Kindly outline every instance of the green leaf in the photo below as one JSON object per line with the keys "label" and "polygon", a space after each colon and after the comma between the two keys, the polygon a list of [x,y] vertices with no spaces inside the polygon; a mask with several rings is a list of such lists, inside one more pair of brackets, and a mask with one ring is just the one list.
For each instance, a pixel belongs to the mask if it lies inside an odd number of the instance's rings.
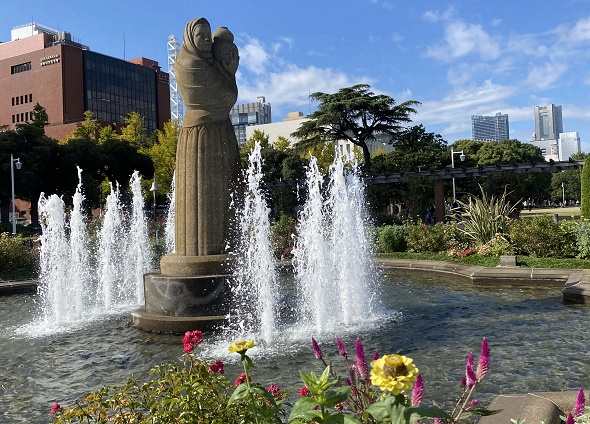
{"label": "green leaf", "polygon": [[257,394],[262,396],[265,397],[272,406],[276,406],[276,402],[274,398],[267,390],[263,388],[258,386],[253,386],[255,387],[251,387],[250,391]]}
{"label": "green leaf", "polygon": [[331,415],[324,420],[323,419],[322,424],[359,424],[362,423],[355,418],[349,415],[343,414],[333,414],[335,415]]}
{"label": "green leaf", "polygon": [[319,417],[321,415],[319,411],[313,409],[321,405],[313,398],[311,397],[301,397],[294,405],[289,416],[289,423],[294,419],[311,419],[315,417]]}
{"label": "green leaf", "polygon": [[325,397],[324,406],[332,408],[337,404],[345,401],[349,397],[351,389],[348,385],[334,390],[330,390],[325,393]]}
{"label": "green leaf", "polygon": [[447,412],[436,406],[429,407],[427,406],[419,406],[417,407],[411,407],[406,409],[406,414],[409,418],[409,422],[413,422],[423,418],[437,418],[450,419],[451,417]]}
{"label": "green leaf", "polygon": [[230,398],[227,405],[231,405],[234,401],[242,399],[248,396],[249,392],[249,388],[248,388],[247,384],[242,384],[236,388],[234,392]]}

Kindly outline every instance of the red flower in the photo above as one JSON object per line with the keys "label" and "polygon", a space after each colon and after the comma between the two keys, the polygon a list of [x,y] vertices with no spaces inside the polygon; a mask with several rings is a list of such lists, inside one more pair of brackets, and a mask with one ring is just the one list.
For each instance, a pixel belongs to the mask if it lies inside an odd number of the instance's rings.
{"label": "red flower", "polygon": [[184,336],[181,342],[185,345],[189,343],[193,345],[194,346],[201,343],[203,341],[202,332],[199,330],[196,330],[192,331],[187,331]]}
{"label": "red flower", "polygon": [[51,414],[54,415],[59,411],[62,411],[63,409],[59,403],[54,403],[51,408]]}
{"label": "red flower", "polygon": [[214,373],[224,374],[224,364],[222,361],[218,360],[216,362],[210,365],[210,371],[212,371]]}
{"label": "red flower", "polygon": [[190,343],[185,343],[183,349],[184,353],[192,353],[194,349],[194,346]]}
{"label": "red flower", "polygon": [[[242,372],[237,378],[234,383],[234,387],[235,385],[236,387],[246,382],[246,376],[245,372]],[[248,381],[251,381],[251,378],[249,378]]]}
{"label": "red flower", "polygon": [[301,389],[299,393],[299,396],[302,397],[308,395],[310,392],[308,388],[304,385]]}

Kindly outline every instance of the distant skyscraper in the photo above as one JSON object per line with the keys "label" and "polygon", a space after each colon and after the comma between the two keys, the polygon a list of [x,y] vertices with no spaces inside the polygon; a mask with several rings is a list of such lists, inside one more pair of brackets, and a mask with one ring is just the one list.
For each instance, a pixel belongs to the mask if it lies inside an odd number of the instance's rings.
{"label": "distant skyscraper", "polygon": [[572,155],[581,151],[580,138],[578,132],[567,132],[565,133],[560,133],[558,141],[558,153],[560,161],[565,161],[569,160]]}
{"label": "distant skyscraper", "polygon": [[271,107],[270,103],[266,103],[264,96],[258,96],[256,103],[238,104],[235,105],[230,112],[230,117],[235,133],[237,140],[240,145],[246,142],[246,128],[247,126],[271,123]]}
{"label": "distant skyscraper", "polygon": [[503,115],[499,112],[495,116],[471,115],[472,129],[472,139],[475,141],[493,141],[497,142],[509,139],[509,122],[507,114]]}
{"label": "distant skyscraper", "polygon": [[538,141],[543,140],[556,140],[559,138],[559,134],[563,132],[562,107],[551,104],[547,106],[537,106],[534,108],[535,120],[535,129],[534,140]]}

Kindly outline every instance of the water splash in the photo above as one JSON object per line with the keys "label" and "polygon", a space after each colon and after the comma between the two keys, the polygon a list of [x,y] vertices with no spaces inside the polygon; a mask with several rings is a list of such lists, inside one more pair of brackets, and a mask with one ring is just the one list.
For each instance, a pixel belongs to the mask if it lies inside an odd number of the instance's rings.
{"label": "water splash", "polygon": [[338,154],[330,168],[327,188],[323,176],[318,168],[316,159],[312,157],[306,176],[307,186],[307,199],[300,214],[294,253],[295,277],[297,282],[299,305],[304,305],[299,312],[301,316],[301,324],[318,334],[335,331],[339,327],[357,325],[373,314],[374,283],[370,280],[371,270],[370,248],[366,231],[367,214],[365,208],[364,185],[356,169],[347,172]]}
{"label": "water splash", "polygon": [[90,236],[84,216],[81,171],[78,167],[79,184],[73,197],[73,207],[68,220],[63,199],[54,194],[46,198],[42,192],[39,202],[40,223],[42,228],[40,262],[40,282],[39,286],[43,323],[47,331],[58,330],[64,326],[89,322],[103,315],[132,309],[143,302],[143,274],[151,269],[151,252],[139,175],[136,171],[130,180],[133,202],[129,218],[120,202],[119,187],[113,188],[107,198],[105,210],[95,246],[90,246]]}
{"label": "water splash", "polygon": [[165,237],[166,253],[170,254],[175,252],[175,227],[174,223],[175,215],[175,181],[176,175],[174,172],[172,180],[170,191],[168,194],[168,200],[169,204],[168,211],[166,216],[165,231]]}
{"label": "water splash", "polygon": [[241,235],[237,249],[240,254],[237,258],[237,262],[232,289],[233,298],[236,299],[235,312],[239,316],[237,324],[240,332],[250,333],[255,331],[265,343],[270,344],[275,336],[275,314],[276,300],[278,289],[276,280],[275,265],[271,243],[270,230],[269,208],[261,188],[263,176],[262,171],[261,145],[257,142],[249,157],[249,164],[245,178],[246,188],[243,207],[239,212],[239,231]]}

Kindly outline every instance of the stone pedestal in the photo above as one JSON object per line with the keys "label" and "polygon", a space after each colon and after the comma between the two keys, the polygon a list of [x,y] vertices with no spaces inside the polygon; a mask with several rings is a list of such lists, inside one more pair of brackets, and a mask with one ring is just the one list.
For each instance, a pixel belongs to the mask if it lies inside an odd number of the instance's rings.
{"label": "stone pedestal", "polygon": [[230,292],[228,282],[230,265],[228,255],[190,256],[167,255],[162,259],[160,272],[152,272],[144,275],[144,286],[145,308],[132,312],[132,321],[133,325],[144,330],[162,333],[174,333],[179,334],[196,329],[210,331],[225,323],[229,316]]}

